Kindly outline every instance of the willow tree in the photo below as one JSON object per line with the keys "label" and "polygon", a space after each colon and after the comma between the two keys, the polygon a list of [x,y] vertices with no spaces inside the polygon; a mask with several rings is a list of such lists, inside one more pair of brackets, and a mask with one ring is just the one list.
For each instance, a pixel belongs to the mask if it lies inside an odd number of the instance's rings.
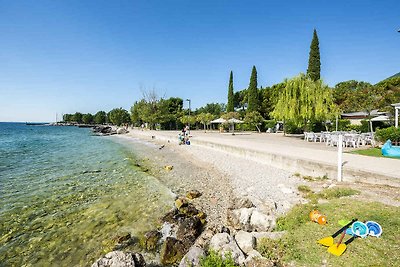
{"label": "willow tree", "polygon": [[257,71],[255,66],[253,66],[250,81],[248,91],[248,104],[247,111],[249,112],[253,111],[257,111],[258,107],[258,99],[257,80]]}
{"label": "willow tree", "polygon": [[227,112],[233,112],[234,110],[234,100],[233,83],[233,73],[231,70],[230,75],[228,90],[228,97],[227,108]]}
{"label": "willow tree", "polygon": [[289,80],[285,80],[285,86],[278,96],[278,100],[273,111],[272,111],[271,116],[279,120],[289,121],[293,123],[299,128],[303,126],[306,131],[307,122],[318,121],[325,121],[335,116],[337,112],[336,106],[333,102],[332,91],[321,80],[315,81],[312,80],[304,74],[301,74]]}

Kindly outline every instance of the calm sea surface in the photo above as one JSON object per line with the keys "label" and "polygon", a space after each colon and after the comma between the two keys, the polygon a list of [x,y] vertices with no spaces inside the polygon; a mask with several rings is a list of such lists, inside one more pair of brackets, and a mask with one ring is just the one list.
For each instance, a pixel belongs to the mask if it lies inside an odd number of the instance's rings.
{"label": "calm sea surface", "polygon": [[156,226],[156,218],[169,209],[173,200],[170,190],[161,184],[157,179],[142,172],[135,165],[135,146],[116,142],[113,138],[92,136],[90,130],[73,127],[31,126],[14,123],[0,123],[0,266],[87,266],[110,249],[112,239],[119,234],[128,232],[134,235],[152,228]]}

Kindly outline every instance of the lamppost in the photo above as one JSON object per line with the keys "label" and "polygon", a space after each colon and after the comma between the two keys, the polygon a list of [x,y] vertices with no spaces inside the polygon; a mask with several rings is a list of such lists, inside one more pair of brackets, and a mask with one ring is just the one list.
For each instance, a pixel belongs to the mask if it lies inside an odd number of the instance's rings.
{"label": "lamppost", "polygon": [[191,106],[191,100],[190,99],[186,99],[187,102],[188,100],[189,108],[189,124],[188,122],[189,130],[189,135],[190,133],[190,120]]}

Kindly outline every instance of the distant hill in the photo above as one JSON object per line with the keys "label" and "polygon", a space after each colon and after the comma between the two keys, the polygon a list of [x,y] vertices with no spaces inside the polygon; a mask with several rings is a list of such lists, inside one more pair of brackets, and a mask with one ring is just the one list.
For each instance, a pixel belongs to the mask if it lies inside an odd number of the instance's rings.
{"label": "distant hill", "polygon": [[384,80],[390,79],[396,77],[400,77],[400,72],[395,74],[394,75],[387,78]]}

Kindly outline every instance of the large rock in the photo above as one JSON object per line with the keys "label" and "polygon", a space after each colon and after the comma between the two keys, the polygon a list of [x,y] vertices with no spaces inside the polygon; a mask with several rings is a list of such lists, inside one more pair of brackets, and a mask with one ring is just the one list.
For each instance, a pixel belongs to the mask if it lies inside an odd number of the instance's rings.
{"label": "large rock", "polygon": [[249,252],[248,256],[245,261],[244,264],[245,267],[270,267],[275,266],[274,262],[262,257],[262,256],[258,251],[254,250],[250,251],[252,252]]}
{"label": "large rock", "polygon": [[234,198],[232,201],[230,206],[229,209],[238,209],[247,208],[251,208],[255,207],[253,203],[250,199],[246,198]]}
{"label": "large rock", "polygon": [[250,222],[251,216],[255,208],[239,208],[241,209],[229,210],[228,209],[227,217],[227,221],[234,229],[239,230],[252,231],[252,229],[250,225]]}
{"label": "large rock", "polygon": [[157,247],[158,242],[162,236],[162,235],[159,231],[155,230],[147,232],[146,232],[143,238],[143,240],[142,244],[145,249],[149,251],[155,250]]}
{"label": "large rock", "polygon": [[245,256],[236,243],[236,242],[233,237],[232,237],[226,233],[218,233],[211,238],[209,247],[214,250],[220,252],[224,258],[226,254],[230,253],[232,257],[236,264],[240,265],[244,264]]}
{"label": "large rock", "polygon": [[185,254],[186,252],[185,248],[182,242],[172,237],[167,237],[165,241],[162,246],[160,254],[160,262],[164,265],[171,265],[180,261]]}
{"label": "large rock", "polygon": [[144,267],[146,264],[142,255],[138,253],[127,252],[117,251],[113,251],[109,253],[108,253],[103,257],[99,259],[94,263],[93,262],[92,267]]}
{"label": "large rock", "polygon": [[276,224],[275,217],[270,215],[266,215],[262,213],[257,210],[254,210],[251,216],[250,223],[251,227],[253,231],[271,231],[275,228]]}
{"label": "large rock", "polygon": [[235,238],[236,242],[239,247],[246,255],[253,251],[256,245],[256,240],[252,233],[246,232],[242,230],[241,230],[236,233]]}
{"label": "large rock", "polygon": [[195,216],[184,219],[183,221],[178,227],[177,234],[176,232],[177,239],[181,240],[182,242],[185,246],[187,248],[191,247],[196,239],[201,233],[202,229],[202,224],[199,217]]}
{"label": "large rock", "polygon": [[179,265],[179,267],[196,267],[200,266],[200,259],[206,256],[205,252],[203,249],[196,246],[192,246],[188,252],[182,259]]}
{"label": "large rock", "polygon": [[129,131],[124,128],[118,128],[116,131],[117,134],[124,134],[129,133],[127,132]]}

